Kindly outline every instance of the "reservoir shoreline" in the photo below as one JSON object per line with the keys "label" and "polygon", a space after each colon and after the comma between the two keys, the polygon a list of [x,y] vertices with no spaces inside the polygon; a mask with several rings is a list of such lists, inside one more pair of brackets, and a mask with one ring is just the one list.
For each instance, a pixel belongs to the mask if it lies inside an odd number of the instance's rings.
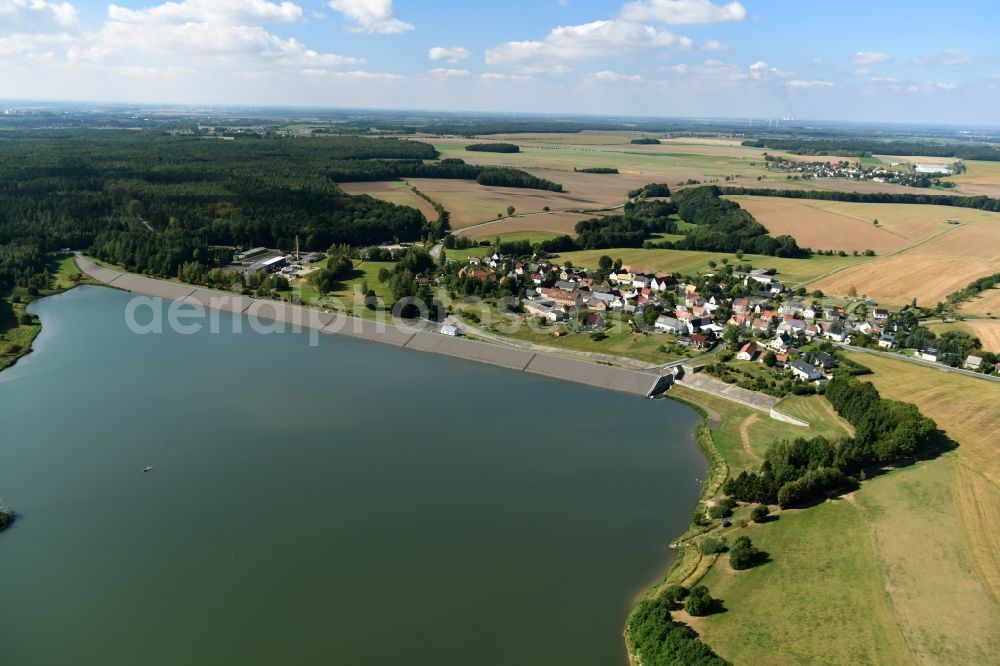
{"label": "reservoir shoreline", "polygon": [[423,352],[445,355],[464,360],[635,395],[649,397],[662,390],[672,376],[587,362],[546,353],[510,348],[472,340],[440,334],[432,322],[423,322],[399,327],[343,314],[335,314],[284,302],[256,299],[236,294],[122,272],[100,266],[77,254],[75,259],[77,267],[86,275],[103,285],[154,298],[162,298],[178,302],[305,328],[328,334],[338,334]]}

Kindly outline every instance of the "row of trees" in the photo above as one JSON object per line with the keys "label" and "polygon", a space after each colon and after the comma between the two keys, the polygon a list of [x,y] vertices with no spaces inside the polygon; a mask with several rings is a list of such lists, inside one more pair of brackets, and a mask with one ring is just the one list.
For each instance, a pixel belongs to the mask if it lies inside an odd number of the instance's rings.
{"label": "row of trees", "polygon": [[515,144],[498,142],[496,143],[480,143],[470,144],[465,146],[465,151],[478,152],[507,153],[516,153],[520,152],[519,146]]}
{"label": "row of trees", "polygon": [[801,155],[828,155],[850,157],[867,157],[873,154],[890,155],[922,155],[936,157],[951,157],[971,160],[1000,161],[1000,149],[990,145],[958,144],[948,144],[908,141],[887,141],[860,139],[820,139],[774,138],[770,137],[744,141],[744,146],[785,151]]}
{"label": "row of trees", "polygon": [[332,165],[325,172],[330,179],[336,182],[353,182],[395,180],[409,178],[429,178],[474,180],[479,184],[563,192],[562,185],[532,175],[517,169],[466,164],[462,159],[449,158],[436,163],[426,163],[414,160],[374,160],[357,163],[344,162]]}
{"label": "row of trees", "polygon": [[753,188],[729,186],[720,189],[723,195],[746,195],[818,200],[825,200],[864,203],[884,203],[930,205],[940,205],[996,212],[1000,212],[1000,199],[983,196],[967,196],[948,194],[891,193],[881,192],[853,192],[818,190],[786,190],[767,188]]}
{"label": "row of trees", "polygon": [[831,442],[822,437],[778,442],[770,447],[758,472],[743,472],[725,483],[723,489],[726,494],[742,501],[762,503],[777,503],[783,507],[797,506],[820,496],[828,490],[850,486],[856,483],[855,476],[871,465],[888,463],[917,455],[931,446],[940,436],[934,421],[922,415],[914,405],[881,398],[874,386],[846,376],[837,376],[826,385],[825,395],[840,415],[855,427],[855,437],[839,442]]}

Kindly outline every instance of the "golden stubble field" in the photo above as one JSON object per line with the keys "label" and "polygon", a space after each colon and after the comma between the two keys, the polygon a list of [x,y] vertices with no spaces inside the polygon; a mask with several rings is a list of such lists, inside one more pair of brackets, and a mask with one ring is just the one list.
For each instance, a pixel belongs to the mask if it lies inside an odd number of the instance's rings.
{"label": "golden stubble field", "polygon": [[928,328],[938,335],[947,330],[955,329],[964,331],[980,339],[984,350],[1000,354],[1000,320],[970,320],[952,323],[929,324]]}
{"label": "golden stubble field", "polygon": [[996,315],[1000,313],[1000,288],[994,288],[982,293],[978,296],[964,303],[960,306],[959,311],[964,315],[978,315],[980,316],[992,314]]}
{"label": "golden stubble field", "polygon": [[[912,243],[904,237],[872,223],[873,219],[863,220],[861,210],[854,211],[855,215],[846,215],[838,211],[814,205],[812,201],[771,197],[733,197],[743,208],[751,213],[773,236],[786,235],[794,236],[800,246],[818,250],[843,250],[848,252],[872,250],[881,255],[908,247]],[[843,204],[847,206],[868,206],[864,204]]]}
{"label": "golden stubble field", "polygon": [[[919,304],[931,306],[945,299],[950,293],[960,290],[976,279],[1000,271],[1000,213],[995,213],[935,206],[921,206],[923,216],[937,216],[935,220],[925,219],[918,224],[934,226],[943,215],[961,220],[961,225],[942,224],[939,232],[918,242],[914,246],[899,253],[843,270],[818,280],[810,285],[832,295],[848,295],[852,290],[888,304],[903,305],[916,298]],[[890,210],[895,204],[881,204]]]}
{"label": "golden stubble field", "polygon": [[996,198],[1000,196],[1000,162],[966,161],[967,173],[952,178],[958,185],[958,191],[963,194],[972,195],[983,195]]}

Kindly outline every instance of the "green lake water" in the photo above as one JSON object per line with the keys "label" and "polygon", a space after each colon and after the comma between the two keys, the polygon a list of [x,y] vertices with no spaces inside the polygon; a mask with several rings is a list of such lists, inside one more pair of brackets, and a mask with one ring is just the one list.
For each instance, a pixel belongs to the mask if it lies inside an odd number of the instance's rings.
{"label": "green lake water", "polygon": [[124,313],[130,295],[106,288],[84,287],[34,304],[45,326],[33,353],[0,377],[0,500],[21,515],[15,526],[0,535],[0,665],[127,665],[132,664],[545,665],[602,666],[625,664],[621,631],[634,599],[670,565],[668,543],[687,528],[706,467],[692,440],[698,417],[685,407],[336,336],[325,336],[312,348],[306,334],[233,334],[229,315],[221,315],[221,333],[135,335],[126,327]]}

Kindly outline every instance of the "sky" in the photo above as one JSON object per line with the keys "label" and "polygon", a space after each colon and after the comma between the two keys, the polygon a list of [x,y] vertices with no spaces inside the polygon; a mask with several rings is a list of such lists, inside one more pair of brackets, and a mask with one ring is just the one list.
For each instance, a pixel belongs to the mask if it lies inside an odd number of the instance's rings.
{"label": "sky", "polygon": [[0,99],[200,105],[259,105],[683,117],[769,118],[1000,125],[1000,1],[986,0],[917,3],[912,0],[505,0],[501,3],[458,0],[120,0],[116,5],[93,0],[0,0]]}

